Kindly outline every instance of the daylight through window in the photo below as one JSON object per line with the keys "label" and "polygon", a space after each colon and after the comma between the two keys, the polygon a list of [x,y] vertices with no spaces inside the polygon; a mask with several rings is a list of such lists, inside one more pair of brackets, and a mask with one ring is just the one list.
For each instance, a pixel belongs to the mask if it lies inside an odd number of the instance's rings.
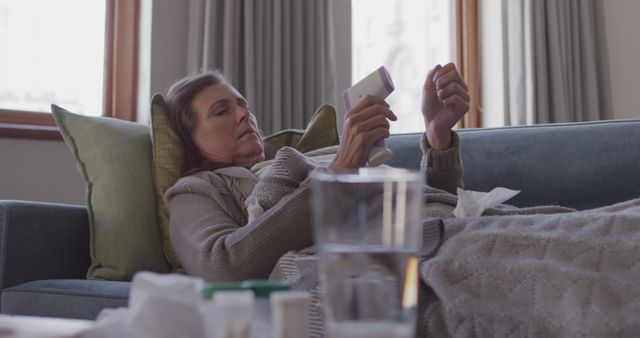
{"label": "daylight through window", "polygon": [[41,112],[50,112],[50,104],[55,103],[74,112],[87,115],[101,115],[103,110],[103,87],[106,4],[104,0],[0,0],[0,109]]}
{"label": "daylight through window", "polygon": [[352,79],[354,84],[381,65],[385,66],[390,72],[396,88],[387,100],[398,117],[398,122],[391,122],[391,133],[417,132],[424,129],[420,110],[422,85],[428,70],[438,63],[443,65],[455,60],[454,0],[352,0]]}

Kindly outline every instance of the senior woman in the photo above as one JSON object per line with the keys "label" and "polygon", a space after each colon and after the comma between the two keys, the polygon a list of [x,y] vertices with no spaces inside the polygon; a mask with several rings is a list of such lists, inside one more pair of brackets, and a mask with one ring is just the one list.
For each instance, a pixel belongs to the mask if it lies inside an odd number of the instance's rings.
{"label": "senior woman", "polygon": [[[249,215],[247,203],[260,180],[249,168],[265,159],[264,147],[255,118],[246,99],[216,71],[211,71],[184,78],[173,85],[166,94],[171,123],[182,142],[184,157],[181,179],[167,191],[165,197],[170,213],[170,239],[177,255],[187,273],[210,280],[241,280],[268,277],[279,258],[289,251],[302,249],[313,245],[309,205],[309,187],[305,179],[314,165],[302,155],[289,148],[283,148],[275,155],[287,163],[299,163],[284,185],[289,188],[283,196],[272,197],[270,208],[254,219]],[[442,66],[438,65],[428,72],[423,89],[422,111],[426,133],[422,139],[423,158],[422,167],[431,185],[452,192],[462,183],[462,168],[459,158],[459,145],[457,135],[450,130],[468,110],[469,98],[466,85],[453,63]],[[317,152],[336,154],[328,167],[335,170],[351,169],[366,166],[367,154],[377,139],[389,137],[389,121],[397,118],[383,99],[368,96],[347,112],[340,145]]]}
{"label": "senior woman", "polygon": [[[640,329],[638,313],[640,289],[640,199],[591,210],[577,211],[555,206],[520,209],[504,205],[486,210],[481,217],[455,218],[452,212],[458,198],[452,194],[462,181],[462,168],[459,155],[459,140],[451,129],[468,109],[467,87],[454,66],[450,64],[443,67],[437,66],[427,74],[423,89],[422,113],[426,131],[421,140],[423,155],[421,166],[431,186],[426,188],[427,201],[423,223],[424,243],[419,265],[420,283],[417,330],[420,336],[636,336]],[[365,167],[367,154],[376,140],[389,135],[389,120],[397,119],[383,99],[367,97],[346,113],[341,145],[304,154],[287,147],[278,150],[266,174],[258,176],[251,170],[264,164],[265,153],[255,120],[245,99],[217,73],[211,72],[186,78],[175,84],[168,93],[169,109],[173,126],[184,144],[185,159],[182,177],[165,195],[170,212],[170,240],[187,273],[211,280],[236,280],[271,277],[286,280],[294,289],[317,290],[316,272],[309,260],[310,251],[303,249],[312,245],[307,173],[319,164],[314,160],[318,154],[336,154],[327,167],[337,170]],[[317,311],[312,313],[312,321],[318,325],[322,316]]]}

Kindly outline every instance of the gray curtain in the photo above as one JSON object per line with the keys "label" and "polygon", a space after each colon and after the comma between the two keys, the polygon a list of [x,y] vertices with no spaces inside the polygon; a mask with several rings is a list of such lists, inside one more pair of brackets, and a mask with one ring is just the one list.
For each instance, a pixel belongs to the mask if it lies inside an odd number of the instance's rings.
{"label": "gray curtain", "polygon": [[506,125],[585,121],[604,119],[611,113],[610,92],[602,7],[600,0],[503,0],[503,13],[505,32],[505,89]]}
{"label": "gray curtain", "polygon": [[220,69],[228,80],[246,97],[253,109],[263,132],[267,134],[287,128],[303,128],[318,106],[324,103],[336,103],[335,41],[331,14],[332,0],[190,0],[190,32],[188,44],[188,71],[193,72],[203,69]]}

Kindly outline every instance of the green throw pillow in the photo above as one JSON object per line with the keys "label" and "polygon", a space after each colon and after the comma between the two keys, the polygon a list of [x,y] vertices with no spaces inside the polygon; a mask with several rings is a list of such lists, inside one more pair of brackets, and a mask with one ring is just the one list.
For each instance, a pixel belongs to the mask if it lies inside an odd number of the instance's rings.
{"label": "green throw pillow", "polygon": [[152,153],[150,131],[146,125],[109,118],[84,116],[71,113],[53,104],[52,113],[67,145],[75,157],[77,167],[86,182],[87,196],[87,206],[90,230],[90,247],[91,265],[87,274],[89,279],[130,280],[135,272],[142,270],[149,270],[157,272],[170,272],[170,267],[162,254],[162,244],[156,214],[156,200],[153,192],[152,171]]}
{"label": "green throw pillow", "polygon": [[[171,245],[168,234],[169,222],[169,213],[164,201],[163,197],[167,189],[171,187],[180,177],[180,165],[182,153],[181,142],[171,127],[168,121],[165,99],[159,94],[155,94],[152,100],[151,122],[152,128],[154,186],[158,208],[158,218],[163,238],[163,249],[167,260],[176,272],[182,271],[182,267]],[[326,104],[317,109],[307,126],[306,130],[290,129],[264,137],[265,151],[268,158],[283,146],[291,146],[302,152],[306,152],[320,148],[339,144],[339,138],[336,121],[336,112],[333,106]]]}
{"label": "green throw pillow", "polygon": [[267,158],[273,158],[278,149],[284,146],[290,146],[304,153],[321,148],[339,144],[339,135],[337,130],[336,115],[335,108],[331,105],[325,104],[318,108],[307,125],[306,130],[296,129],[289,129],[264,137],[265,153]]}

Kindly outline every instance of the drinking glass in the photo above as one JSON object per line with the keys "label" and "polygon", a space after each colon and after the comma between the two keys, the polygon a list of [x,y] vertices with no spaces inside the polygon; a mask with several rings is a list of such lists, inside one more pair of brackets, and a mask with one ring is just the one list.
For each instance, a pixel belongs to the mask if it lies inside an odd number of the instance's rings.
{"label": "drinking glass", "polygon": [[419,173],[403,169],[385,168],[363,168],[348,172],[314,171],[311,175],[311,193],[314,240],[319,256],[320,285],[323,291],[326,337],[413,337],[415,333],[418,289],[418,261],[416,256],[422,245],[421,209],[423,205],[423,181]]}

